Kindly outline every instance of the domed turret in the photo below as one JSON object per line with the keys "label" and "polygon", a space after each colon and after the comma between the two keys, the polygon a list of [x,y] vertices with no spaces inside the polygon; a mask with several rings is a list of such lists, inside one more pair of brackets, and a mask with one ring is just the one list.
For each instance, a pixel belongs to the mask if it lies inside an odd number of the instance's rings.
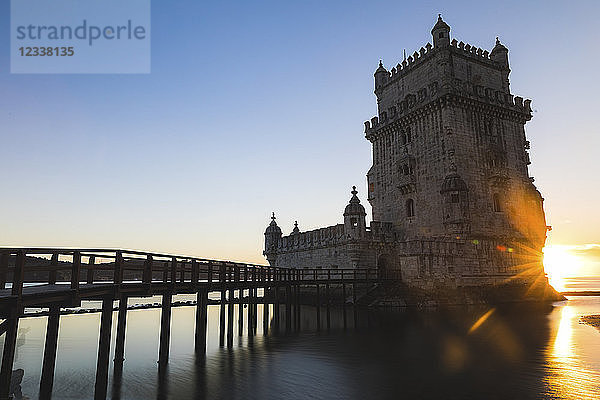
{"label": "domed turret", "polygon": [[344,211],[344,223],[346,236],[352,238],[359,238],[364,236],[366,229],[365,219],[366,215],[365,208],[360,203],[360,201],[357,196],[356,186],[353,186],[351,192],[352,196]]}
{"label": "domed turret", "polygon": [[441,14],[438,14],[438,19],[431,32],[433,39],[434,48],[442,47],[446,47],[450,45],[450,26],[442,20]]}
{"label": "domed turret", "polygon": [[374,75],[375,79],[375,89],[377,89],[388,81],[390,74],[385,68],[383,65],[382,60],[380,60],[378,69],[376,70]]}
{"label": "domed turret", "polygon": [[491,59],[507,67],[509,66],[508,55],[508,50],[500,41],[498,37],[496,37],[496,43],[490,54],[490,59]]}
{"label": "domed turret", "polygon": [[282,236],[282,232],[280,228],[277,224],[275,220],[276,218],[274,212],[273,212],[270,223],[266,229],[265,234],[265,249],[262,254],[266,257],[271,266],[275,266],[275,262],[277,257],[277,247],[280,240]]}
{"label": "domed turret", "polygon": [[500,41],[498,37],[496,37],[496,42],[495,46],[490,54],[490,59],[491,59],[504,67],[502,71],[502,78],[503,88],[506,93],[510,93],[510,87],[509,76],[510,72],[508,54],[508,50]]}

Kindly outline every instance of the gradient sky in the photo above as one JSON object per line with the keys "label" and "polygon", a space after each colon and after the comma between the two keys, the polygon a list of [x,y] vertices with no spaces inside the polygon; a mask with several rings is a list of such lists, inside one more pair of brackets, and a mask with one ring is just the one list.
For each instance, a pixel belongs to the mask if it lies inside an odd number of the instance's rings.
{"label": "gradient sky", "polygon": [[286,234],[297,219],[302,230],[339,223],[354,183],[365,206],[366,173],[371,163],[370,145],[363,135],[363,122],[377,113],[372,76],[380,57],[388,67],[401,61],[403,48],[410,54],[431,40],[430,32],[439,11],[452,29],[452,37],[490,50],[497,35],[510,50],[512,93],[533,99],[534,118],[526,127],[531,146],[531,174],[544,197],[552,244],[573,245],[600,243],[599,183],[598,75],[600,32],[597,26],[600,10],[599,1],[400,2],[390,1],[215,2],[183,0],[175,3],[152,1],[152,73],[147,75],[13,75],[9,73],[9,1],[0,4],[0,195],[0,244],[12,246],[83,246],[131,248],[227,259],[262,262],[263,233],[273,210]]}

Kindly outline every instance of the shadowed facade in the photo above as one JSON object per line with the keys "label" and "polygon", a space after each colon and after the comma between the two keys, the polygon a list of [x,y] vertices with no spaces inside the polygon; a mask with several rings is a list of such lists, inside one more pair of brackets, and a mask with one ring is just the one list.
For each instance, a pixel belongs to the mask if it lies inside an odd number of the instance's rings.
{"label": "shadowed facade", "polygon": [[542,198],[529,175],[529,143],[526,138],[524,126],[532,117],[531,102],[510,92],[508,50],[498,39],[490,52],[451,38],[449,25],[439,17],[431,32],[433,40],[388,71],[381,61],[374,75],[378,114],[365,124],[365,135],[372,145],[374,163],[367,174],[368,200],[372,207],[372,223],[366,227],[366,213],[353,187],[351,199],[343,214],[344,223],[302,233],[297,226],[290,235],[283,236],[274,218],[265,233],[265,256],[272,266],[295,268],[338,268],[377,269],[380,274],[396,277],[407,286],[434,293],[472,288],[511,287],[521,294],[536,297],[555,293],[549,286],[542,266],[542,253],[547,231]]}

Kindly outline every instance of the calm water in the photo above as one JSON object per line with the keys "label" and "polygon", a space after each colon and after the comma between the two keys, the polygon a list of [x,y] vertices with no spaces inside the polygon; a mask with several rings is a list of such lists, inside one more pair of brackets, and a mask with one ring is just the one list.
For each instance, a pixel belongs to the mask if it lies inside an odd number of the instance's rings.
{"label": "calm water", "polygon": [[[197,364],[193,351],[194,307],[181,307],[173,310],[170,366],[166,380],[158,381],[157,368],[160,309],[130,311],[128,315],[124,372],[120,395],[121,399],[311,399],[421,398],[460,399],[583,399],[600,398],[600,330],[578,322],[581,315],[600,314],[600,297],[571,297],[568,301],[556,303],[552,309],[542,312],[496,310],[475,330],[469,331],[487,309],[464,309],[447,312],[382,312],[358,317],[359,329],[342,330],[342,313],[334,309],[331,330],[327,331],[324,309],[322,313],[322,332],[316,333],[315,310],[307,307],[302,310],[302,332],[262,335],[262,310],[259,305],[257,337],[237,336],[232,348],[219,348],[219,311],[217,306],[209,306],[208,354],[205,361]],[[54,399],[92,399],[98,337],[99,314],[61,316],[54,394]],[[23,394],[37,399],[41,368],[46,321],[45,317],[21,319],[15,368],[24,368]],[[348,319],[352,326],[352,313],[349,308]],[[116,312],[113,321],[113,339],[116,321]]]}

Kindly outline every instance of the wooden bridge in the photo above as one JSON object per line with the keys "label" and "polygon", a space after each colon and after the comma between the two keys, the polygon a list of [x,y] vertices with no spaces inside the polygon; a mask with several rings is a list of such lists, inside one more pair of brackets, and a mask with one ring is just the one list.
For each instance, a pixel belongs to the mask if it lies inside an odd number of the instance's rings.
{"label": "wooden bridge", "polygon": [[[257,303],[273,304],[273,323],[278,327],[280,315],[280,304],[284,305],[286,330],[290,330],[292,323],[300,324],[300,287],[313,287],[317,306],[317,322],[320,327],[321,298],[325,298],[328,325],[330,287],[341,289],[343,298],[347,299],[347,289],[351,291],[356,316],[356,285],[372,285],[383,280],[373,269],[294,269],[137,251],[107,249],[29,248],[0,248],[0,318],[5,319],[0,325],[0,334],[6,334],[0,374],[0,400],[7,400],[14,358],[19,318],[23,317],[25,308],[32,307],[49,309],[40,388],[40,399],[50,399],[52,391],[61,307],[79,307],[82,300],[102,301],[95,388],[95,399],[105,399],[107,394],[112,317],[114,300],[119,302],[117,323],[114,368],[115,377],[121,378],[124,360],[127,302],[130,297],[162,296],[158,369],[164,368],[168,364],[169,355],[172,296],[178,294],[196,294],[195,351],[200,358],[206,353],[206,340],[208,293],[220,291],[220,339],[223,346],[227,326],[227,345],[232,346],[233,339],[234,304],[239,304],[239,328],[241,333],[244,308],[240,304],[247,303],[248,335],[255,335],[257,316]],[[263,311],[264,328],[268,329],[269,306],[264,306]],[[343,314],[346,326],[346,306],[344,301]],[[257,291],[260,287],[266,295],[258,296]]]}

